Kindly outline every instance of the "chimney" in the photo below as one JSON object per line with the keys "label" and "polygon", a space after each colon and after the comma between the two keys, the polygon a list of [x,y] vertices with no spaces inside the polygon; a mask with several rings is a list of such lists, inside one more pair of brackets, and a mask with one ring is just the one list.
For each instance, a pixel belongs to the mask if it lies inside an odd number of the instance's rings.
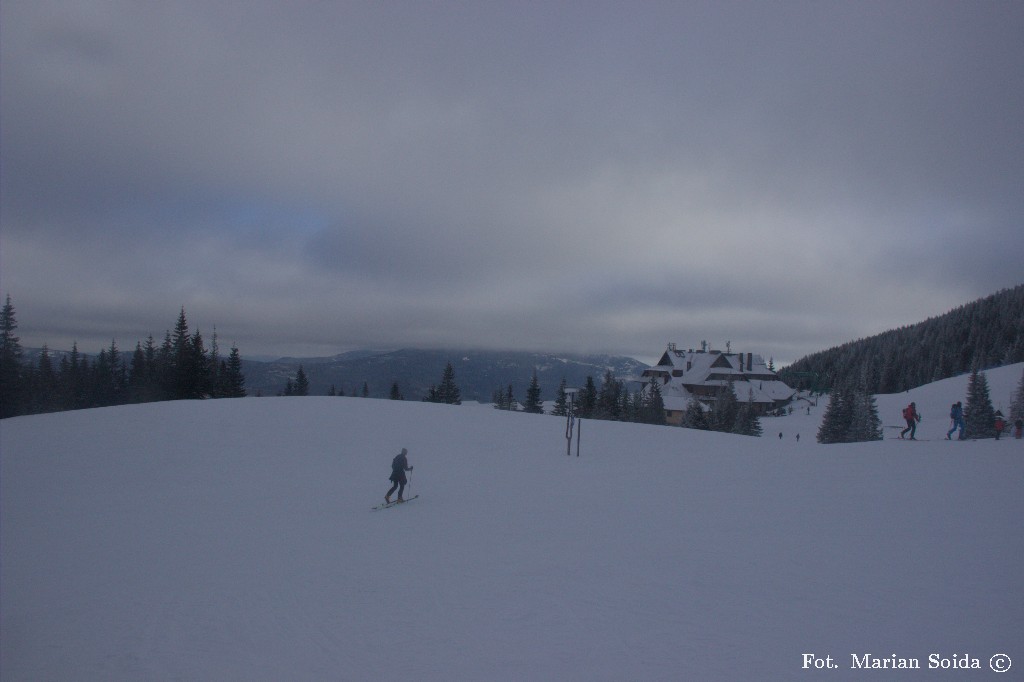
{"label": "chimney", "polygon": [[747,371],[752,371],[752,353],[747,353]]}

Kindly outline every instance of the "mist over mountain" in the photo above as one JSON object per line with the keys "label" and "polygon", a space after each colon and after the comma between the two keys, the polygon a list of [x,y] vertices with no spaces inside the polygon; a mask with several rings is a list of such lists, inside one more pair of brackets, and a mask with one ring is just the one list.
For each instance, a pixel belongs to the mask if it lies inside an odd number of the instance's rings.
{"label": "mist over mountain", "polygon": [[347,395],[362,395],[364,383],[369,397],[387,398],[395,382],[406,400],[421,400],[432,386],[440,383],[446,364],[451,361],[463,400],[490,402],[495,390],[506,390],[511,384],[516,398],[523,399],[535,370],[544,400],[553,400],[558,386],[564,378],[568,387],[581,387],[590,375],[597,383],[609,371],[619,379],[637,378],[647,365],[631,357],[593,354],[558,354],[512,351],[399,349],[387,351],[358,350],[327,358],[283,358],[270,362],[242,360],[249,395],[276,395],[284,390],[288,379],[294,379],[300,364],[309,381],[311,395],[327,395],[332,388]]}

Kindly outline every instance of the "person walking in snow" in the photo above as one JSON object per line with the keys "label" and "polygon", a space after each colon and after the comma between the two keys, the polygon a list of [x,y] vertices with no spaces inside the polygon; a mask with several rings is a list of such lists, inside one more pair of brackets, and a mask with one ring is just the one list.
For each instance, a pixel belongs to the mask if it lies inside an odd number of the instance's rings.
{"label": "person walking in snow", "polygon": [[996,434],[995,439],[999,441],[1001,434],[1005,428],[1006,423],[1003,415],[1001,411],[997,411],[995,414],[995,421],[994,425]]}
{"label": "person walking in snow", "polygon": [[947,440],[951,440],[951,434],[959,428],[958,440],[964,440],[964,430],[965,426],[963,412],[962,403],[959,401],[952,406],[950,416],[952,423],[951,429],[947,433]]}
{"label": "person walking in snow", "polygon": [[903,411],[903,416],[907,424],[907,428],[901,431],[899,438],[903,439],[908,431],[910,432],[909,440],[916,440],[915,436],[916,432],[916,424],[921,420],[921,416],[916,410],[916,404],[912,401]]}
{"label": "person walking in snow", "polygon": [[1015,420],[1014,425],[1015,429],[1014,436],[1017,440],[1022,438],[1022,432],[1024,432],[1024,419],[1019,417]]}
{"label": "person walking in snow", "polygon": [[404,488],[407,483],[406,471],[412,471],[413,467],[408,465],[407,454],[407,449],[402,448],[401,452],[393,458],[392,465],[392,472],[389,479],[393,484],[386,494],[385,498],[386,504],[391,502],[391,496],[397,489],[398,493],[397,502],[403,502],[403,496]]}

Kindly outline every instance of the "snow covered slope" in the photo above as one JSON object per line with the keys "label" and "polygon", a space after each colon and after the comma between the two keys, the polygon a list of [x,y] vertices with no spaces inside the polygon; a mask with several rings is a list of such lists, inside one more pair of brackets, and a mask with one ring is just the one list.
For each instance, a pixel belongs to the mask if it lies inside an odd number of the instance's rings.
{"label": "snow covered slope", "polygon": [[[478,408],[346,398],[275,398],[152,404],[10,419],[0,423],[0,667],[4,680],[359,680],[406,676],[427,680],[717,680],[862,679],[866,671],[851,669],[852,655],[918,659],[926,677],[931,653],[952,661],[977,659],[982,670],[938,671],[940,679],[993,679],[988,660],[1003,652],[1016,662],[1007,680],[1024,671],[1024,492],[1024,441],[945,442],[948,405],[965,396],[966,376],[877,401],[885,424],[897,424],[900,406],[915,399],[925,416],[918,435],[934,440],[822,446],[813,441],[824,406],[763,422],[765,437],[758,439],[669,428],[586,421],[580,458],[566,457],[563,419]],[[417,500],[395,508],[370,512],[387,490],[390,458],[407,446]],[[988,373],[994,403],[1005,407],[1022,372],[1020,364]],[[837,670],[804,669],[804,653],[830,657]]]}

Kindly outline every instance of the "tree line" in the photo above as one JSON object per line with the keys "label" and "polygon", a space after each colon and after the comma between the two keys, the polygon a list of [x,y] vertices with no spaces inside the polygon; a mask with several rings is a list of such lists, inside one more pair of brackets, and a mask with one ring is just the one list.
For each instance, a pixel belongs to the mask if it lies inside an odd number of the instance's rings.
{"label": "tree line", "polygon": [[[625,382],[616,378],[609,370],[604,376],[599,388],[592,375],[588,376],[584,385],[570,402],[565,380],[558,386],[551,415],[567,416],[571,407],[579,418],[662,425],[666,425],[666,411],[660,385],[655,377],[638,390],[631,392]],[[732,385],[723,387],[708,411],[697,401],[691,401],[680,426],[702,430],[711,430],[759,437],[763,433],[751,395],[746,401],[738,400]],[[525,401],[521,403],[523,412],[544,413],[537,377],[535,373],[527,390]],[[496,409],[518,410],[520,405],[514,394],[513,387],[495,389],[492,400]]]}
{"label": "tree line", "polygon": [[970,372],[1024,361],[1024,285],[1018,285],[922,322],[845,344],[807,356],[780,370],[779,377],[789,385],[796,388],[829,389],[844,386],[858,386],[870,394],[888,394],[901,392],[932,382]]}
{"label": "tree line", "polygon": [[199,331],[191,332],[183,307],[172,332],[168,330],[162,343],[158,346],[151,335],[145,342],[138,342],[133,352],[128,354],[120,350],[115,340],[92,359],[79,351],[76,341],[69,353],[60,353],[58,358],[44,345],[36,360],[27,360],[16,332],[18,326],[14,307],[8,294],[0,316],[0,418],[22,415],[136,403],[184,399],[245,397],[246,391],[238,348],[233,345],[227,357],[221,357],[215,332],[209,349]]}

